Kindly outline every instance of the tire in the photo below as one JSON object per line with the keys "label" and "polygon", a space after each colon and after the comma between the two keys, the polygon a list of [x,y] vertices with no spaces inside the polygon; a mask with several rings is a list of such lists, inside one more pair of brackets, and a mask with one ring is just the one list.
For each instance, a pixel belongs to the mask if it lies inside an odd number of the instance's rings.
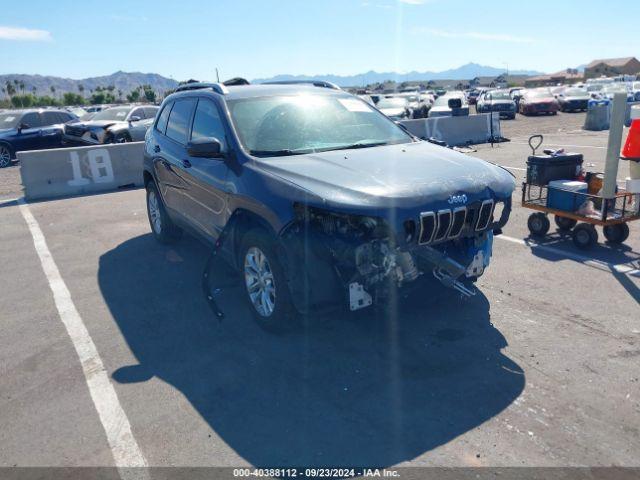
{"label": "tire", "polygon": [[5,144],[0,144],[0,168],[5,168],[10,166],[13,158],[13,154],[9,146]]}
{"label": "tire", "polygon": [[550,226],[550,222],[546,215],[541,212],[530,214],[528,221],[528,227],[530,232],[532,236],[537,237],[544,237],[548,233]]}
{"label": "tire", "polygon": [[129,134],[125,132],[120,132],[115,135],[113,139],[113,143],[128,143],[132,141],[132,140]]}
{"label": "tire", "polygon": [[606,239],[608,243],[615,244],[620,244],[627,240],[629,236],[629,226],[625,223],[621,223],[623,224],[619,224],[608,226],[603,227],[603,232]]}
{"label": "tire", "polygon": [[264,229],[254,229],[246,233],[242,239],[238,263],[240,267],[244,288],[246,301],[254,319],[262,329],[271,332],[283,332],[291,329],[294,323],[295,309],[292,302],[290,290],[284,274],[284,270],[276,252],[274,237]]}
{"label": "tire", "polygon": [[598,239],[598,235],[596,230],[594,226],[590,224],[584,223],[579,223],[573,230],[572,234],[572,238],[574,245],[578,248],[583,250],[591,248],[593,245],[597,244]]}
{"label": "tire", "polygon": [[181,237],[182,230],[173,223],[167,213],[161,197],[154,182],[150,181],[147,185],[146,189],[147,193],[147,209],[148,217],[152,233],[155,239],[160,243],[165,244],[169,244],[173,243]]}
{"label": "tire", "polygon": [[576,220],[570,218],[554,215],[554,220],[558,228],[562,232],[567,232],[572,230],[576,226],[577,222]]}

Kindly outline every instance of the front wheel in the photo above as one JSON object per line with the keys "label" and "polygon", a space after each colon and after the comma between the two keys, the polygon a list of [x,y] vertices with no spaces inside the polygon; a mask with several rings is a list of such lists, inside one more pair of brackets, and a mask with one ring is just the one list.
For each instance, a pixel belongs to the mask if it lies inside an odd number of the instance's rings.
{"label": "front wheel", "polygon": [[289,287],[284,274],[284,270],[276,253],[275,238],[263,229],[256,229],[248,232],[243,238],[239,261],[244,281],[247,302],[255,320],[260,327],[268,331],[277,332],[287,330],[292,326],[295,310],[292,303]]}
{"label": "front wheel", "polygon": [[528,220],[528,227],[530,232],[532,236],[539,237],[544,237],[548,233],[550,226],[549,220],[545,214],[539,212],[531,214]]}
{"label": "front wheel", "polygon": [[590,248],[597,243],[598,239],[598,235],[596,230],[594,226],[590,224],[584,223],[579,223],[574,229],[572,233],[572,239],[575,246],[581,249],[586,249]]}
{"label": "front wheel", "polygon": [[12,158],[12,154],[9,148],[5,145],[0,145],[0,168],[5,168],[9,166],[10,166]]}

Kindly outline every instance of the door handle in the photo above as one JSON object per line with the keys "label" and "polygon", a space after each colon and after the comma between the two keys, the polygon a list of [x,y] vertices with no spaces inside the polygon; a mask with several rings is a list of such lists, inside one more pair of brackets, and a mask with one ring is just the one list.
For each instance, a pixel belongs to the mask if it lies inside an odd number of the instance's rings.
{"label": "door handle", "polygon": [[188,160],[182,160],[182,164],[184,168],[190,168],[192,165],[190,161]]}
{"label": "door handle", "polygon": [[155,145],[153,149],[155,153],[159,153],[161,150],[161,149],[159,145]]}

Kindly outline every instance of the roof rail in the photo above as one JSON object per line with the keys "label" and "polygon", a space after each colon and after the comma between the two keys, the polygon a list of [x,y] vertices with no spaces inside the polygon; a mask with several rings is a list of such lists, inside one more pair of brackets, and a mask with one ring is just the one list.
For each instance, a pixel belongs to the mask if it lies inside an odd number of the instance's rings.
{"label": "roof rail", "polygon": [[221,83],[212,83],[196,82],[192,82],[179,86],[176,90],[176,92],[205,89],[211,89],[215,92],[219,94],[224,95],[229,92],[225,85]]}
{"label": "roof rail", "polygon": [[319,80],[292,80],[288,81],[273,81],[265,82],[262,84],[273,85],[288,85],[305,84],[312,85],[316,87],[327,88],[337,90],[341,90],[341,88],[335,84],[330,82]]}

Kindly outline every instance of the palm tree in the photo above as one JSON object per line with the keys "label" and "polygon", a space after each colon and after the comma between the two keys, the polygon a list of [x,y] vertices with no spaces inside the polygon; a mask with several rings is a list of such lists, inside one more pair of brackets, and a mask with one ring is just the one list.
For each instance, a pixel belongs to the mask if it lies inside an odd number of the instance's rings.
{"label": "palm tree", "polygon": [[83,97],[83,93],[85,89],[85,88],[83,84],[79,84],[78,86],[78,90]]}
{"label": "palm tree", "polygon": [[14,85],[9,81],[7,79],[6,84],[6,91],[10,98],[11,97],[16,93],[16,91]]}
{"label": "palm tree", "polygon": [[35,96],[37,92],[37,88],[36,86],[32,86],[32,89],[31,89],[34,96]]}
{"label": "palm tree", "polygon": [[118,94],[118,100],[121,101],[122,101],[122,99],[123,91],[120,89],[119,88],[117,92]]}
{"label": "palm tree", "polygon": [[19,82],[19,87],[23,95],[24,95],[25,87],[25,83],[22,81]]}
{"label": "palm tree", "polygon": [[55,99],[55,94],[56,90],[55,86],[51,85],[50,88],[50,90],[51,92]]}

